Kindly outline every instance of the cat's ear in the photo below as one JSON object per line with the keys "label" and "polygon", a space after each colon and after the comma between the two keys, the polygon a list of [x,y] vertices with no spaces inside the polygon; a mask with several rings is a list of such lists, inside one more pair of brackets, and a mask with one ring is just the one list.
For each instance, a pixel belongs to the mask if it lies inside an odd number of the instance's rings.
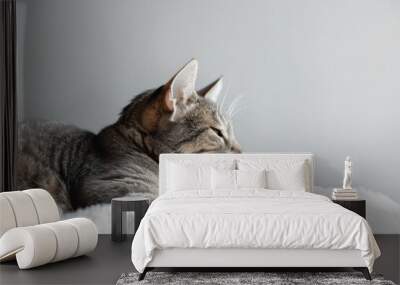
{"label": "cat's ear", "polygon": [[209,99],[210,100],[214,102],[216,102],[223,88],[223,77],[221,77],[216,80],[203,88],[197,92],[199,95]]}
{"label": "cat's ear", "polygon": [[193,59],[186,64],[183,68],[179,70],[171,80],[167,83],[165,87],[164,94],[165,105],[168,111],[172,112],[171,120],[174,120],[179,114],[183,112],[189,107],[190,103],[190,99],[196,96],[195,85],[196,80],[198,71],[198,64],[197,60]]}

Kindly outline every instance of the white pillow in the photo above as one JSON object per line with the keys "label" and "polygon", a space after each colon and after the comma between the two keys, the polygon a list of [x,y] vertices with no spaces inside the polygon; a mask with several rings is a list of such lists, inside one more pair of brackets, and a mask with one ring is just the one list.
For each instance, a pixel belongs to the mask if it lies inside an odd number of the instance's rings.
{"label": "white pillow", "polygon": [[211,182],[212,186],[211,186],[213,190],[223,189],[232,190],[236,190],[236,170],[224,169],[218,169],[212,168],[211,173]]}
{"label": "white pillow", "polygon": [[239,170],[257,170],[267,169],[267,175],[268,189],[279,190],[306,191],[311,191],[311,185],[307,178],[309,175],[306,161],[302,160],[288,160],[266,159],[238,159],[238,166]]}
{"label": "white pillow", "polygon": [[170,160],[165,164],[166,170],[165,185],[163,185],[167,191],[201,190],[211,190],[211,168],[220,169],[236,169],[236,161],[233,159],[217,159],[219,160],[208,159],[200,155],[194,159],[189,159],[182,155],[182,158]]}
{"label": "white pillow", "polygon": [[236,170],[236,178],[237,188],[264,188],[264,189],[268,188],[267,179],[267,172],[264,168],[263,170]]}
{"label": "white pillow", "polygon": [[167,187],[168,191],[182,191],[189,190],[210,189],[211,185],[210,167],[200,166],[192,166],[188,167],[180,164],[170,163],[168,167]]}
{"label": "white pillow", "polygon": [[213,190],[223,189],[228,190],[236,190],[242,188],[267,188],[267,172],[265,169],[261,170],[252,170],[248,171],[244,170],[236,170],[218,169],[212,168],[211,173],[211,182]]}

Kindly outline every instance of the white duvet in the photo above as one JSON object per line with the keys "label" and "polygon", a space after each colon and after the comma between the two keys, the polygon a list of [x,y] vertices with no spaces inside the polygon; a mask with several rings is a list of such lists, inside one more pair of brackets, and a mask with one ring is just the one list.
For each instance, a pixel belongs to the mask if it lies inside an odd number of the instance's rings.
{"label": "white duvet", "polygon": [[136,269],[141,273],[151,260],[155,249],[176,248],[278,248],[324,249],[359,249],[367,267],[372,271],[374,260],[380,255],[380,251],[373,236],[370,228],[366,220],[354,213],[334,203],[324,196],[305,192],[249,189],[241,191],[211,193],[195,191],[170,192],[159,197],[153,202],[142,221],[134,238],[132,246],[132,261]]}

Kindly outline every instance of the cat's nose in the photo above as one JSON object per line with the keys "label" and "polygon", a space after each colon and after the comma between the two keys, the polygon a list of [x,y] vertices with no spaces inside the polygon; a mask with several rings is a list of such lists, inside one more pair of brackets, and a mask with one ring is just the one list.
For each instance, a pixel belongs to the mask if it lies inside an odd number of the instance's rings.
{"label": "cat's nose", "polygon": [[240,145],[236,143],[232,145],[231,148],[231,152],[236,153],[240,153],[242,152],[241,149]]}

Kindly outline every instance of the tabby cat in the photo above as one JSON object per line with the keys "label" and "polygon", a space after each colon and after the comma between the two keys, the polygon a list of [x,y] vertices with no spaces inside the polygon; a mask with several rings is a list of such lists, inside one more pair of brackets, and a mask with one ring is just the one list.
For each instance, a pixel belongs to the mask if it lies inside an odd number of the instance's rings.
{"label": "tabby cat", "polygon": [[109,203],[112,198],[141,192],[152,198],[156,197],[158,190],[158,155],[162,153],[240,152],[240,147],[235,138],[230,120],[217,106],[215,101],[222,88],[222,80],[217,80],[199,91],[195,92],[195,81],[197,76],[198,64],[195,59],[187,64],[166,84],[156,89],[147,91],[135,97],[122,111],[117,121],[96,134],[75,127],[53,122],[41,122],[25,123],[20,126],[17,168],[17,189],[36,188],[48,189],[62,210],[71,210],[99,203]]}

